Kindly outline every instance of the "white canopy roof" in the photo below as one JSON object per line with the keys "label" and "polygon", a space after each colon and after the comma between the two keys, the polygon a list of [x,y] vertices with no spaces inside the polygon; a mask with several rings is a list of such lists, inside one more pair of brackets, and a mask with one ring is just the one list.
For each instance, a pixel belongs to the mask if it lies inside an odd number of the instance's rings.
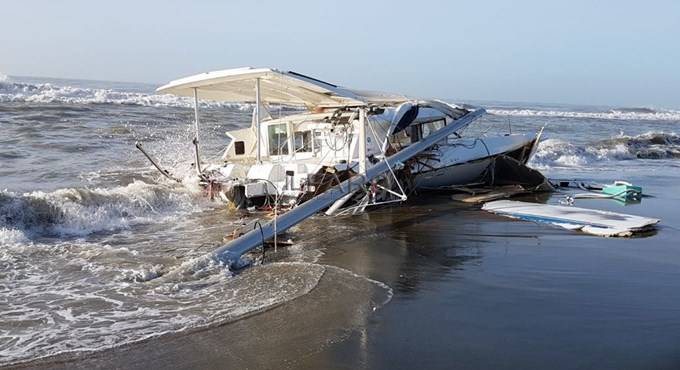
{"label": "white canopy roof", "polygon": [[204,99],[229,102],[253,102],[255,98],[255,89],[256,79],[260,79],[260,89],[261,97],[264,102],[279,104],[304,105],[309,107],[322,106],[335,106],[396,103],[409,100],[406,96],[380,93],[355,91],[290,71],[281,71],[269,68],[260,68],[244,67],[203,73],[175,80],[157,89],[157,92],[172,94],[180,96],[193,96],[196,88],[200,99]]}

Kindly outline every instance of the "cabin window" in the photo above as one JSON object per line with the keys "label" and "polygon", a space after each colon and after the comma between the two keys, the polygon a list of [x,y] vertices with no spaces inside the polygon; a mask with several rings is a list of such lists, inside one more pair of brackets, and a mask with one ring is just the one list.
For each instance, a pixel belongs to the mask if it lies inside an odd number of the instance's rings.
{"label": "cabin window", "polygon": [[410,131],[410,135],[411,143],[415,143],[419,141],[420,141],[421,137],[420,128],[418,125],[415,125],[408,128]]}
{"label": "cabin window", "polygon": [[294,140],[295,152],[312,152],[312,131],[303,131],[301,132],[294,132]]}
{"label": "cabin window", "polygon": [[245,145],[244,141],[236,141],[234,145],[236,155],[241,155],[245,154]]}
{"label": "cabin window", "polygon": [[320,152],[322,147],[323,147],[323,132],[316,130],[312,130],[313,136],[313,146],[314,152]]}
{"label": "cabin window", "polygon": [[413,142],[411,138],[412,137],[409,129],[407,129],[398,132],[391,137],[390,142],[393,144],[397,144],[399,148],[400,147],[405,147],[409,145]]}
{"label": "cabin window", "polygon": [[429,136],[433,133],[442,128],[446,125],[445,120],[441,119],[443,120],[439,120],[422,124],[421,127],[421,138],[425,138]]}
{"label": "cabin window", "polygon": [[289,152],[288,144],[287,125],[285,124],[278,124],[276,125],[271,125],[268,127],[269,145],[269,155],[287,155]]}

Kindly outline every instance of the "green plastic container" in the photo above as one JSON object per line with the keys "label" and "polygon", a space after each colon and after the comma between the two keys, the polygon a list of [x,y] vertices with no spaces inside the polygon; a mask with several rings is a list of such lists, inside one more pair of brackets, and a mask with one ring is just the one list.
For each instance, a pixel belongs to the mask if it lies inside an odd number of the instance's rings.
{"label": "green plastic container", "polygon": [[639,186],[635,186],[630,183],[623,181],[616,181],[611,185],[604,185],[601,193],[607,194],[612,196],[616,199],[625,200],[640,200],[642,196],[642,188]]}

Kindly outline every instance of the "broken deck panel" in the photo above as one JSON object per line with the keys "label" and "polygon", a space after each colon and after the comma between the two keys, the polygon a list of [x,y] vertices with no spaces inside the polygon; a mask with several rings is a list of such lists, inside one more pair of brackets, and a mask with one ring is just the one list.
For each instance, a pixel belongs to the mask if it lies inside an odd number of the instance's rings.
{"label": "broken deck panel", "polygon": [[650,218],[599,210],[579,208],[568,206],[561,206],[504,200],[500,200],[485,203],[482,209],[499,215],[541,223],[546,223],[572,230],[581,231],[585,233],[601,236],[630,236],[638,232],[643,232],[653,229],[661,220]]}

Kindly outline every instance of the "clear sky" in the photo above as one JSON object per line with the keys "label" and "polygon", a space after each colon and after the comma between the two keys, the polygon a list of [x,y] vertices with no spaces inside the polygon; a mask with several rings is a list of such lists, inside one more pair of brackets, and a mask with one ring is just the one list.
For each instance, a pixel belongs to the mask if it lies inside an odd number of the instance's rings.
{"label": "clear sky", "polygon": [[0,72],[9,75],[57,77],[162,83],[178,77],[211,70],[244,66],[267,66],[296,71],[350,87],[405,93],[418,96],[446,98],[680,108],[680,1],[464,1],[295,1],[124,1],[23,1],[2,1],[0,8]]}

